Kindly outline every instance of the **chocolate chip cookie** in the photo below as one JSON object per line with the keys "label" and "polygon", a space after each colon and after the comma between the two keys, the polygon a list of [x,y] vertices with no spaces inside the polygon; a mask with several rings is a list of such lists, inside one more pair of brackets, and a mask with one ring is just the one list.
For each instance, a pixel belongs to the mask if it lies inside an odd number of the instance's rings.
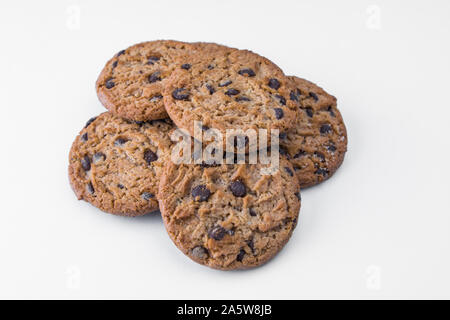
{"label": "chocolate chip cookie", "polygon": [[280,136],[280,153],[285,153],[288,157],[293,165],[300,184],[302,188],[312,186],[321,182],[332,176],[342,163],[347,149],[347,134],[343,119],[337,107],[336,98],[332,96],[316,85],[306,80],[293,76],[289,78],[296,84],[296,90],[290,95],[289,99],[301,102],[301,112],[298,118],[295,128]]}
{"label": "chocolate chip cookie", "polygon": [[158,203],[156,198],[162,165],[168,158],[170,154],[171,141],[169,135],[173,129],[173,125],[170,120],[163,120],[137,123],[123,119],[107,112],[90,120],[74,141],[69,156],[69,176],[72,187],[78,198],[86,201],[106,212],[119,215],[132,216],[142,215],[158,209]]}
{"label": "chocolate chip cookie", "polygon": [[163,98],[163,92],[164,82],[174,69],[189,69],[189,61],[185,58],[187,53],[195,54],[197,46],[183,42],[167,40],[160,40],[137,44],[119,52],[111,59],[107,63],[103,69],[96,83],[97,94],[103,105],[114,114],[134,121],[144,121],[167,118],[167,114],[164,107]]}
{"label": "chocolate chip cookie", "polygon": [[176,164],[169,162],[163,171],[160,184],[159,197],[160,208],[166,228],[171,238],[178,248],[196,262],[214,268],[224,270],[244,269],[258,266],[266,262],[279,252],[289,239],[296,225],[300,207],[300,198],[298,182],[290,162],[281,158],[279,169],[272,174],[265,174],[268,165],[256,164],[198,164]]}
{"label": "chocolate chip cookie", "polygon": [[164,101],[167,112],[177,126],[186,130],[193,136],[195,121],[201,121],[201,129],[206,130],[212,128],[220,130],[225,139],[226,129],[241,129],[245,131],[249,129],[265,129],[269,130],[276,129],[283,133],[294,126],[301,102],[288,98],[295,93],[296,88],[292,83],[274,63],[250,51],[227,48],[222,48],[204,54],[200,57],[192,57],[190,69],[178,69],[173,72],[165,84],[164,95]]}

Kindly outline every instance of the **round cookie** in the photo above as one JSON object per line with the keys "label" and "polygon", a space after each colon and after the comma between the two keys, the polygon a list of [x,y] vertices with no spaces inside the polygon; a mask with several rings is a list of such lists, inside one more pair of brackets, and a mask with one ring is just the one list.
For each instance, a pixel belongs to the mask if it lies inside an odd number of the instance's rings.
{"label": "round cookie", "polygon": [[169,162],[163,171],[160,182],[159,197],[160,208],[167,231],[176,246],[189,257],[199,263],[217,269],[226,270],[243,269],[260,266],[276,255],[288,241],[296,225],[300,207],[299,186],[291,165],[287,160],[281,158],[279,170],[271,175],[264,175],[262,169],[268,167],[260,164],[230,164],[212,165],[176,164]]}
{"label": "round cookie", "polygon": [[107,63],[100,74],[96,83],[97,94],[102,104],[114,114],[134,121],[144,121],[167,118],[162,96],[164,83],[174,69],[187,67],[186,53],[195,53],[195,45],[171,40],[159,40],[137,44],[119,52],[111,59]]}
{"label": "round cookie", "polygon": [[165,84],[164,95],[164,101],[167,112],[177,126],[186,130],[194,137],[195,121],[201,122],[202,126],[196,129],[204,130],[211,128],[217,129],[225,136],[227,129],[241,129],[245,131],[249,129],[265,129],[270,130],[277,129],[281,132],[285,132],[294,126],[300,105],[299,101],[290,99],[290,95],[296,90],[292,83],[275,64],[267,59],[249,51],[224,47],[206,52],[199,58],[192,57],[191,69],[176,69]]}
{"label": "round cookie", "polygon": [[106,112],[90,120],[74,141],[69,156],[69,176],[71,185],[79,200],[83,199],[97,207],[103,211],[114,214],[128,216],[140,216],[158,209],[158,203],[156,198],[161,170],[164,162],[169,158],[171,142],[169,135],[174,128],[170,120],[163,120],[141,123],[131,122]]}
{"label": "round cookie", "polygon": [[341,115],[336,105],[336,98],[330,95],[315,84],[304,79],[293,76],[289,78],[295,83],[297,89],[296,93],[292,97],[299,100],[302,105],[301,109],[302,111],[297,119],[297,123],[295,128],[291,130],[285,135],[280,136],[280,153],[285,153],[293,165],[300,184],[301,188],[309,187],[317,184],[329,178],[339,167],[343,161],[347,148],[347,137],[346,128]]}

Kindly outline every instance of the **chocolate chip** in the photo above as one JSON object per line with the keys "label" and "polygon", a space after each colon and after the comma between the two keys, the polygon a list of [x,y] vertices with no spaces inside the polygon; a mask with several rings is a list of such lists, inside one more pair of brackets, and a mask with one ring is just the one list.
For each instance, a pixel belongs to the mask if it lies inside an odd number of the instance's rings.
{"label": "chocolate chip", "polygon": [[194,257],[200,259],[206,259],[208,257],[208,253],[207,249],[202,246],[197,246],[193,248],[191,252]]}
{"label": "chocolate chip", "polygon": [[127,142],[128,140],[123,138],[119,138],[115,140],[114,145],[117,146],[121,146]]}
{"label": "chocolate chip", "polygon": [[148,64],[152,65],[156,62],[160,60],[160,57],[156,56],[150,56],[148,59],[147,65]]}
{"label": "chocolate chip", "polygon": [[118,61],[117,60],[113,62],[112,67],[113,69],[117,67],[118,63]]}
{"label": "chocolate chip", "polygon": [[298,89],[291,91],[290,94],[290,100],[299,102],[299,96],[301,95],[301,91]]}
{"label": "chocolate chip", "polygon": [[148,192],[144,192],[141,194],[141,198],[144,200],[148,201],[153,198],[154,198],[154,194]]}
{"label": "chocolate chip", "polygon": [[92,183],[93,182],[89,182],[86,187],[87,187],[87,189],[88,193],[93,194],[94,194],[95,191],[93,186]]}
{"label": "chocolate chip", "polygon": [[309,95],[311,97],[317,102],[319,99],[317,95],[313,92],[310,92]]}
{"label": "chocolate chip", "polygon": [[207,201],[211,194],[209,189],[204,185],[199,185],[195,187],[194,187],[191,192],[192,196],[195,200],[200,202]]}
{"label": "chocolate chip", "polygon": [[239,71],[237,72],[241,75],[250,77],[254,77],[256,75],[254,71],[252,69],[248,68],[246,69],[242,69]]}
{"label": "chocolate chip", "polygon": [[235,181],[233,181],[230,185],[230,189],[234,196],[237,197],[242,197],[246,196],[247,192],[246,191],[246,187],[241,181],[237,180]]}
{"label": "chocolate chip", "polygon": [[275,95],[275,97],[279,100],[280,104],[285,105],[286,105],[286,100],[283,96],[279,95]]}
{"label": "chocolate chip", "polygon": [[91,163],[90,159],[88,155],[85,155],[81,160],[81,164],[83,169],[85,170],[83,171],[89,171],[91,168]]}
{"label": "chocolate chip", "polygon": [[233,82],[230,80],[226,80],[228,81],[225,81],[221,83],[219,83],[219,87],[224,87],[229,85]]}
{"label": "chocolate chip", "polygon": [[229,89],[224,93],[229,96],[237,95],[241,92],[239,90],[232,88],[230,89]]}
{"label": "chocolate chip", "polygon": [[333,118],[334,116],[335,118],[335,114],[333,110],[332,106],[329,106],[327,110]]}
{"label": "chocolate chip", "polygon": [[243,259],[246,253],[242,248],[239,253],[236,258],[236,259],[238,262],[242,262]]}
{"label": "chocolate chip", "polygon": [[226,231],[223,227],[219,226],[215,226],[208,232],[208,236],[213,239],[219,241],[223,239],[227,232]]}
{"label": "chocolate chip", "polygon": [[247,97],[243,96],[239,96],[241,97],[238,97],[234,100],[238,102],[245,101],[251,101],[251,99]]}
{"label": "chocolate chip", "polygon": [[228,230],[227,232],[230,236],[234,236],[235,232],[235,230],[233,229]]}
{"label": "chocolate chip", "polygon": [[215,90],[213,86],[209,84],[207,84],[205,85],[208,90],[210,94],[211,95],[215,93]]}
{"label": "chocolate chip", "polygon": [[122,184],[118,184],[117,187],[120,189],[124,189],[124,186]]}
{"label": "chocolate chip", "polygon": [[253,240],[247,240],[246,242],[248,246],[251,250],[252,253],[254,253],[254,245]]}
{"label": "chocolate chip", "polygon": [[286,167],[284,168],[287,173],[292,177],[294,174],[292,170],[288,167]]}
{"label": "chocolate chip", "polygon": [[149,164],[154,161],[158,160],[158,158],[157,154],[152,151],[153,150],[148,149],[144,151],[144,160]]}
{"label": "chocolate chip", "polygon": [[119,56],[125,54],[126,50],[122,50],[118,52],[116,56],[118,57]]}
{"label": "chocolate chip", "polygon": [[276,119],[280,119],[283,118],[284,114],[283,110],[280,108],[274,108],[275,115]]}
{"label": "chocolate chip", "polygon": [[88,139],[88,133],[84,133],[81,137],[81,141],[86,142]]}
{"label": "chocolate chip", "polygon": [[85,128],[86,128],[93,122],[98,118],[96,117],[92,117],[94,118],[89,119],[85,125],[84,129]]}
{"label": "chocolate chip", "polygon": [[279,154],[285,156],[289,161],[290,157],[290,156],[287,150],[283,147],[279,146]]}
{"label": "chocolate chip", "polygon": [[186,64],[182,64],[181,67],[182,69],[189,70],[191,67],[191,65],[187,63]]}
{"label": "chocolate chip", "polygon": [[249,208],[249,212],[250,216],[255,216],[258,214],[253,210],[255,209]]}
{"label": "chocolate chip", "polygon": [[331,127],[329,124],[323,124],[320,128],[320,133],[322,134],[326,134],[330,132],[331,132],[332,128]]}
{"label": "chocolate chip", "polygon": [[305,156],[307,154],[306,151],[300,149],[294,156],[294,159],[298,158],[302,156]]}
{"label": "chocolate chip", "polygon": [[115,85],[114,80],[113,82],[113,78],[110,78],[106,81],[105,86],[108,90],[109,89],[113,88]]}
{"label": "chocolate chip", "polygon": [[310,117],[313,117],[313,109],[310,107],[306,107],[305,110],[306,114]]}
{"label": "chocolate chip", "polygon": [[95,153],[93,157],[93,161],[94,163],[98,163],[100,161],[104,161],[106,159],[106,155],[104,153],[100,152],[96,153]]}
{"label": "chocolate chip", "polygon": [[329,172],[327,169],[323,168],[318,168],[314,173],[318,175],[321,175],[325,177],[328,176]]}
{"label": "chocolate chip", "polygon": [[320,153],[322,152],[315,151],[314,154],[317,158],[318,157],[323,163],[325,161],[325,157],[324,154]]}
{"label": "chocolate chip", "polygon": [[286,139],[287,137],[287,133],[285,132],[280,132],[279,135],[279,139]]}
{"label": "chocolate chip", "polygon": [[295,196],[299,199],[297,200],[301,201],[301,196],[300,192],[296,192],[298,193],[295,193]]}
{"label": "chocolate chip", "polygon": [[151,98],[150,97],[150,102],[155,102],[160,100],[164,97],[163,96],[159,94],[160,95],[156,95]]}
{"label": "chocolate chip", "polygon": [[172,97],[177,100],[181,100],[188,101],[189,99],[189,94],[186,89],[182,88],[176,88],[172,93]]}
{"label": "chocolate chip", "polygon": [[270,80],[269,78],[268,86],[273,89],[278,90],[280,88],[281,84],[277,79],[273,78],[271,78]]}
{"label": "chocolate chip", "polygon": [[327,146],[327,150],[331,152],[335,152],[336,150],[336,148],[334,144],[329,144],[331,145]]}
{"label": "chocolate chip", "polygon": [[158,71],[148,76],[148,81],[149,83],[153,83],[159,81],[161,81],[160,71],[159,73]]}

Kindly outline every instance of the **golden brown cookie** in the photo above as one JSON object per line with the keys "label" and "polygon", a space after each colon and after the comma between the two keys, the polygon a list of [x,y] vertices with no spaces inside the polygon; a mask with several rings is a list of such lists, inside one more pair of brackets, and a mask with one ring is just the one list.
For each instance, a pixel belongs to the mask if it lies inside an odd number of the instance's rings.
{"label": "golden brown cookie", "polygon": [[103,69],[96,83],[97,94],[103,105],[114,114],[134,121],[144,121],[167,118],[163,102],[163,91],[164,83],[174,69],[188,68],[189,64],[185,58],[187,53],[195,54],[195,46],[183,42],[168,40],[159,40],[137,44],[119,52],[111,59],[107,63]]}
{"label": "golden brown cookie", "polygon": [[244,269],[261,265],[276,255],[288,241],[296,225],[300,207],[300,198],[298,182],[291,165],[287,160],[281,159],[279,169],[271,175],[264,175],[263,169],[268,166],[259,164],[227,164],[215,165],[175,164],[170,161],[164,169],[160,182],[159,197],[160,208],[167,231],[178,248],[194,261],[213,268],[225,270]]}
{"label": "golden brown cookie", "polygon": [[297,120],[296,126],[285,135],[280,135],[280,153],[286,154],[293,165],[300,184],[302,188],[312,186],[321,182],[332,176],[342,163],[347,149],[347,137],[346,128],[342,116],[337,108],[336,99],[315,84],[304,79],[293,76],[289,78],[295,83],[297,89],[289,98],[301,102],[301,112]]}
{"label": "golden brown cookie", "polygon": [[143,215],[158,209],[158,203],[156,198],[162,165],[169,158],[171,142],[169,135],[173,128],[172,122],[168,120],[162,120],[140,123],[125,120],[110,113],[106,112],[90,120],[74,141],[69,155],[69,176],[72,187],[78,198],[86,201],[106,212],[119,215],[132,216]]}
{"label": "golden brown cookie", "polygon": [[299,101],[288,99],[296,87],[292,83],[274,63],[250,51],[222,47],[222,48],[205,52],[199,57],[191,57],[191,68],[175,70],[165,84],[164,101],[167,112],[177,126],[186,130],[194,137],[195,120],[202,123],[201,129],[206,130],[210,128],[218,129],[225,139],[226,129],[256,130],[261,129],[277,129],[282,133],[294,127],[300,105]]}

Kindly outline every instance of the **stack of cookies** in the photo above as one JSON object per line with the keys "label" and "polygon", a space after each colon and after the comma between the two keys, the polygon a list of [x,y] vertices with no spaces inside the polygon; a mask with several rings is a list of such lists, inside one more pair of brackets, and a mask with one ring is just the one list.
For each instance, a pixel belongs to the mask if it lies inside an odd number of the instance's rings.
{"label": "stack of cookies", "polygon": [[[300,189],[318,184],[333,175],[342,162],[347,148],[347,139],[345,125],[336,105],[336,99],[311,82],[294,76],[287,76],[271,61],[252,52],[210,43],[189,43],[161,40],[137,44],[121,51],[108,61],[99,76],[96,85],[99,100],[109,111],[89,120],[73,143],[69,158],[69,172],[70,182],[77,197],[108,213],[127,216],[139,216],[160,210],[167,232],[177,247],[197,263],[224,270],[242,269],[259,266],[276,255],[288,241],[297,224],[300,207]],[[267,132],[268,145],[257,151],[273,154],[275,149],[280,152],[275,170],[272,163],[249,161],[249,152],[254,140],[249,138],[233,140],[236,147],[240,144],[244,147],[234,149],[231,158],[220,153],[230,145],[226,134],[231,130]],[[210,152],[217,160],[174,161],[174,155],[186,154],[186,149],[180,152],[177,131],[189,137],[189,149],[198,143],[198,133],[218,132],[220,137]],[[208,145],[200,143],[201,156],[208,150]]]}

